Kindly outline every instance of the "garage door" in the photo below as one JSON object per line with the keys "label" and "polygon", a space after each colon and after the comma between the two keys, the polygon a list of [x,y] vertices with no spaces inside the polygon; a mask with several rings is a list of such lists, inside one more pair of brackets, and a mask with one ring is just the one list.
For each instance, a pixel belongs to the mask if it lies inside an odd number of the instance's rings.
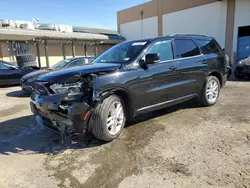
{"label": "garage door", "polygon": [[237,62],[250,56],[250,36],[246,36],[244,37],[239,37],[238,40],[237,58]]}

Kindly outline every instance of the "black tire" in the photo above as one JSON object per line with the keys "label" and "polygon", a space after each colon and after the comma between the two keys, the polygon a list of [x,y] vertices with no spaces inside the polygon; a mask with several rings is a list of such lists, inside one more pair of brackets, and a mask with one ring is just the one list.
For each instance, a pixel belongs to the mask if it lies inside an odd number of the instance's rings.
{"label": "black tire", "polygon": [[[116,95],[112,95],[107,98],[101,103],[97,105],[92,114],[90,121],[92,128],[92,132],[94,136],[98,139],[109,142],[114,140],[115,139],[120,135],[122,131],[126,121],[126,117],[124,105],[123,101],[117,96]],[[114,135],[110,134],[110,133],[107,126],[107,119],[109,114],[109,110],[111,106],[115,101],[121,102],[124,114],[124,118],[120,131],[116,134]]]}
{"label": "black tire", "polygon": [[[213,76],[208,76],[206,82],[203,87],[198,98],[198,99],[201,105],[202,104],[204,106],[211,106],[215,104],[216,104],[217,101],[219,97],[221,85],[220,86],[220,82],[217,77]],[[216,100],[212,102],[209,101],[207,97],[207,92],[208,84],[212,81],[213,81],[217,82],[218,86],[218,94]]]}

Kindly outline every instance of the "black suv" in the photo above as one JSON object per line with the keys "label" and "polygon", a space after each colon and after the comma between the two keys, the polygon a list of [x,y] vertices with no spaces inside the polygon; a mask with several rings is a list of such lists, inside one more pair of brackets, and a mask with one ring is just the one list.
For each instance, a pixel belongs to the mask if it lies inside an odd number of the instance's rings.
{"label": "black suv", "polygon": [[58,131],[63,135],[83,134],[91,131],[96,138],[106,141],[111,141],[118,137],[123,129],[125,122],[130,120],[140,114],[149,112],[197,98],[201,104],[207,106],[214,105],[217,101],[221,88],[225,85],[227,78],[227,71],[226,66],[228,58],[225,58],[224,52],[214,38],[206,36],[194,35],[171,35],[169,36],[138,40],[121,43],[113,47],[98,57],[90,64],[79,67],[61,70],[52,72],[39,77],[32,95],[31,108],[38,122],[54,130]]}

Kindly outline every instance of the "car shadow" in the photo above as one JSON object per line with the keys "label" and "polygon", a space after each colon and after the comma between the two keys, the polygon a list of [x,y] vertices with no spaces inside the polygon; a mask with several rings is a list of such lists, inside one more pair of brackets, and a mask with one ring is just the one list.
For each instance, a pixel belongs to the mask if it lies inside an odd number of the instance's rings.
{"label": "car shadow", "polygon": [[6,85],[0,85],[0,88],[10,88],[20,86],[20,84],[10,84]]}
{"label": "car shadow", "polygon": [[[10,155],[13,153],[35,153],[54,154],[59,153],[68,149],[80,149],[92,147],[97,147],[101,145],[108,143],[94,138],[92,134],[89,133],[86,137],[79,136],[70,138],[70,143],[66,144],[61,142],[61,138],[60,134],[51,131],[37,124],[35,120],[33,115],[13,119],[6,121],[0,123],[0,155]],[[182,109],[194,108],[198,108],[202,107],[195,102],[191,101],[182,104],[173,106],[165,109],[142,115],[138,116],[134,121],[130,123],[125,127],[136,126],[136,124],[144,122],[154,118],[175,112]]]}
{"label": "car shadow", "polygon": [[174,112],[185,109],[200,108],[206,108],[202,106],[194,99],[190,101],[189,101],[179,104],[169,107],[158,110],[148,113],[140,115],[134,119],[131,123],[130,123],[125,126],[132,126],[138,123],[142,123],[142,122],[162,116],[173,113]]}
{"label": "car shadow", "polygon": [[8,120],[0,123],[0,155],[10,155],[13,153],[34,153],[55,154],[61,152],[67,149],[78,149],[82,148],[95,147],[101,145],[106,143],[95,139],[94,140],[92,135],[87,135],[84,139],[80,136],[71,138],[70,143],[66,144],[67,143],[62,143],[61,135],[50,130],[44,127],[39,125],[35,120],[34,115],[20,117],[19,118]]}
{"label": "car shadow", "polygon": [[7,97],[24,98],[30,97],[30,93],[26,92],[22,90],[16,90],[18,91],[13,91],[6,94]]}

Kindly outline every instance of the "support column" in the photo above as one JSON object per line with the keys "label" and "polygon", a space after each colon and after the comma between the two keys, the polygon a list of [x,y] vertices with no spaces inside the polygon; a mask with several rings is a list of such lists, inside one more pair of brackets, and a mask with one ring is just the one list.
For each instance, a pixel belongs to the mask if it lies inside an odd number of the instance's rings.
{"label": "support column", "polygon": [[144,15],[144,12],[142,11],[140,12],[141,18],[141,38],[144,38],[143,29],[144,25],[143,27],[144,16],[143,18]]}
{"label": "support column", "polygon": [[62,46],[62,52],[64,61],[66,58],[65,49],[65,45],[64,44],[60,45]]}
{"label": "support column", "polygon": [[41,68],[41,64],[40,53],[39,43],[40,42],[36,41],[36,45],[37,55],[39,68]]}
{"label": "support column", "polygon": [[74,41],[72,41],[72,57],[75,57],[75,48]]}
{"label": "support column", "polygon": [[158,36],[163,36],[163,20],[162,16],[163,18],[162,8],[163,0],[158,0],[157,4],[158,8],[157,6],[158,12]]}
{"label": "support column", "polygon": [[235,54],[233,52],[233,43],[234,31],[235,13],[235,0],[228,0],[227,9],[226,29],[225,48],[227,53],[231,59],[232,62],[235,63]]}
{"label": "support column", "polygon": [[87,44],[84,44],[84,51],[86,57],[87,55]]}
{"label": "support column", "polygon": [[96,57],[97,55],[97,43],[95,41],[94,46],[94,51]]}
{"label": "support column", "polygon": [[46,60],[46,67],[49,67],[49,62],[48,53],[48,49],[47,40],[44,40],[44,49]]}
{"label": "support column", "polygon": [[2,51],[2,43],[0,43],[0,60],[3,60]]}

